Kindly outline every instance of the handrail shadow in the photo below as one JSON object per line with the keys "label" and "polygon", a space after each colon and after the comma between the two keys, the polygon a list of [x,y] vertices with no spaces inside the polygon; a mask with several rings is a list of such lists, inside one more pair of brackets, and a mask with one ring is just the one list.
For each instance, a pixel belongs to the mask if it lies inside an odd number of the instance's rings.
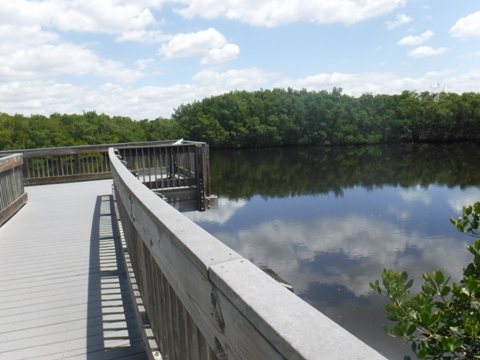
{"label": "handrail shadow", "polygon": [[87,320],[87,334],[86,343],[88,360],[125,359],[147,359],[142,336],[135,315],[133,301],[128,282],[127,275],[123,259],[121,240],[119,234],[112,195],[103,195],[97,197],[91,230]]}

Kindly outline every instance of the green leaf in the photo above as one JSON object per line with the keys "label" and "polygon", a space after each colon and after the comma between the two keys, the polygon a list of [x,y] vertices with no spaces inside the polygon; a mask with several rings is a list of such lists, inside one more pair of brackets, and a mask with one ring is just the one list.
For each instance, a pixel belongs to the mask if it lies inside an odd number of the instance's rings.
{"label": "green leaf", "polygon": [[425,282],[429,284],[434,290],[434,292],[436,292],[435,290],[437,286],[437,285],[434,279],[427,273],[423,274],[423,275]]}
{"label": "green leaf", "polygon": [[450,351],[450,347],[449,338],[447,337],[443,337],[441,341],[441,344],[444,350],[446,351]]}
{"label": "green leaf", "polygon": [[480,268],[480,257],[479,255],[475,255],[474,258],[474,265],[478,268]]}
{"label": "green leaf", "polygon": [[399,325],[395,325],[393,329],[393,333],[397,336],[399,337],[403,337],[404,333],[403,329]]}
{"label": "green leaf", "polygon": [[405,285],[406,289],[407,289],[411,288],[414,282],[414,280],[412,279]]}
{"label": "green leaf", "polygon": [[420,313],[420,320],[421,320],[423,324],[428,324],[430,322],[431,318],[431,313],[425,310]]}
{"label": "green leaf", "polygon": [[420,342],[418,345],[417,356],[420,359],[424,359],[427,355],[429,350],[429,346],[428,343],[424,342]]}
{"label": "green leaf", "polygon": [[466,287],[468,289],[469,293],[475,293],[478,291],[479,285],[479,281],[474,278],[471,278],[467,280]]}
{"label": "green leaf", "polygon": [[476,213],[480,213],[480,202],[475,202],[475,204],[473,204],[473,209]]}
{"label": "green leaf", "polygon": [[477,251],[476,250],[472,245],[468,245],[467,248],[471,254],[472,253],[473,255],[477,255]]}
{"label": "green leaf", "polygon": [[375,283],[375,284],[371,282],[370,281],[369,285],[373,290],[377,292],[381,292],[379,285]]}
{"label": "green leaf", "polygon": [[460,347],[461,343],[461,339],[458,338],[454,335],[451,336],[442,338],[441,343],[442,346],[445,351],[453,353],[454,352]]}
{"label": "green leaf", "polygon": [[436,283],[436,284],[441,285],[445,282],[445,278],[442,270],[438,270],[433,272],[433,277]]}
{"label": "green leaf", "polygon": [[444,286],[441,291],[441,295],[442,297],[446,297],[451,291],[451,288],[448,286]]}
{"label": "green leaf", "polygon": [[470,336],[475,336],[476,334],[474,328],[470,325],[465,325],[465,332]]}
{"label": "green leaf", "polygon": [[391,332],[389,327],[385,325],[383,325],[383,329],[387,334],[391,335]]}
{"label": "green leaf", "polygon": [[[473,244],[475,249],[480,251],[480,240],[475,240],[474,244]],[[479,204],[480,206],[480,203],[478,203]]]}
{"label": "green leaf", "polygon": [[416,326],[414,324],[410,324],[407,329],[405,333],[407,337],[409,337],[410,338],[415,331],[416,330]]}

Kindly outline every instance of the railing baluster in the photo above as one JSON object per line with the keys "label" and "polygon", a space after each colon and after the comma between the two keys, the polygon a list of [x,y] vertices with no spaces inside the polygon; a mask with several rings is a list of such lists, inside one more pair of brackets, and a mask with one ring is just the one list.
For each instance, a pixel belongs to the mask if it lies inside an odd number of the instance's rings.
{"label": "railing baluster", "polygon": [[[166,148],[160,148],[160,159],[162,171],[160,172],[162,173],[161,180],[161,188],[162,188],[166,187],[165,182],[165,177],[168,176],[167,171],[167,167],[165,159],[165,154]],[[165,171],[163,170],[164,168],[165,170]]]}

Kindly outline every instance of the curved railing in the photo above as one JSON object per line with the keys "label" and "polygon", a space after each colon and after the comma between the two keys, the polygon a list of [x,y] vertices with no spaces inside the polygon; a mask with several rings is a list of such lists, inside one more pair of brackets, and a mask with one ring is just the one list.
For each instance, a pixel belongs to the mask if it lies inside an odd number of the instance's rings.
{"label": "curved railing", "polygon": [[23,179],[24,185],[36,185],[94,180],[107,179],[111,178],[110,162],[108,156],[108,149],[114,146],[133,173],[148,187],[178,209],[185,211],[198,210],[203,211],[216,205],[216,197],[210,195],[208,159],[209,154],[208,145],[202,142],[186,141],[182,140],[175,141],[169,140],[144,142],[91,145],[51,148],[29,149],[10,151],[0,151],[0,157],[21,153],[23,160]]}
{"label": "curved railing", "polygon": [[23,162],[23,158],[21,154],[14,154],[0,158],[0,226],[18,211],[27,201],[27,194],[24,190],[22,168]]}
{"label": "curved railing", "polygon": [[229,248],[158,197],[132,175],[110,149],[109,154],[117,203],[130,259],[148,317],[160,350],[166,359],[343,359],[384,359],[378,353],[279,284],[250,262]]}

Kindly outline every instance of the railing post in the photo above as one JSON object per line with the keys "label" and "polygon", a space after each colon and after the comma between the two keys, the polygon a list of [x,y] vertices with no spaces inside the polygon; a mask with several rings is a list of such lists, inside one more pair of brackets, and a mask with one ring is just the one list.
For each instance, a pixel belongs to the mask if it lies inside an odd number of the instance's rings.
{"label": "railing post", "polygon": [[79,175],[81,173],[80,168],[80,156],[78,153],[74,155],[74,175]]}
{"label": "railing post", "polygon": [[21,154],[16,154],[0,158],[0,226],[15,214],[27,201],[27,194],[24,190],[23,179],[23,158]]}
{"label": "railing post", "polygon": [[23,179],[29,179],[30,177],[29,160],[28,158],[23,158],[23,164],[22,168],[23,174]]}
{"label": "railing post", "polygon": [[196,145],[196,173],[198,209],[201,211],[205,211],[205,196],[206,198],[205,189],[205,175],[207,171],[205,163],[205,150],[206,146]]}

